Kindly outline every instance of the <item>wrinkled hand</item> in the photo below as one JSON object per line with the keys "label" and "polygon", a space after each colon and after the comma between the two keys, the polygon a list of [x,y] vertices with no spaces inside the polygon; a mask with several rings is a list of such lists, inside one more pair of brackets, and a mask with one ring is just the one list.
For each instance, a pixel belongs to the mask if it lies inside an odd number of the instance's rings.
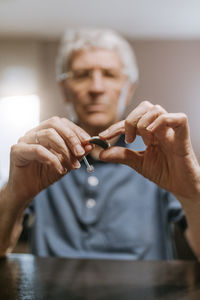
{"label": "wrinkled hand", "polygon": [[200,192],[200,167],[196,158],[191,144],[189,130],[188,121],[186,115],[182,113],[167,113],[165,109],[158,105],[154,105],[147,101],[141,103],[138,107],[131,112],[126,119],[113,125],[105,131],[98,135],[104,139],[109,139],[124,133],[126,142],[129,143],[133,142],[137,134],[141,136],[146,146],[146,150],[141,152],[135,151],[121,147],[112,147],[107,150],[103,150],[100,155],[100,159],[104,161],[116,162],[125,164],[133,168],[144,176],[157,184],[161,187],[181,197],[192,198],[195,194]]}
{"label": "wrinkled hand", "polygon": [[52,117],[52,118],[41,123],[40,125],[26,133],[23,137],[19,139],[18,143],[12,147],[11,151],[10,174],[7,187],[11,193],[15,193],[18,198],[22,201],[28,200],[45,188],[59,179],[68,172],[73,169],[78,169],[80,166],[79,159],[94,148],[90,145],[84,145],[84,142],[91,137],[82,129],[70,121],[64,118]]}

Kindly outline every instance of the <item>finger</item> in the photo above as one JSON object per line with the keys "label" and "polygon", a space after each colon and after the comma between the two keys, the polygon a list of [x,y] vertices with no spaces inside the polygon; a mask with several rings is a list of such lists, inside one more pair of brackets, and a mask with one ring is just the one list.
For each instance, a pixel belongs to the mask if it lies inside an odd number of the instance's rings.
{"label": "finger", "polygon": [[187,116],[183,113],[166,113],[168,114],[163,114],[158,117],[158,118],[154,120],[154,122],[150,124],[147,128],[147,130],[151,131],[153,133],[158,133],[163,130],[165,130],[166,127],[171,128],[173,129],[177,138],[181,140],[188,138],[189,134],[189,129]]}
{"label": "finger", "polygon": [[85,144],[84,146],[85,150],[85,154],[86,156],[89,152],[95,148],[95,145],[90,144]]}
{"label": "finger", "polygon": [[[42,129],[45,129],[52,128],[57,131],[57,132],[63,139],[73,154],[79,158],[83,156],[85,153],[84,147],[82,146],[81,141],[79,137],[75,131],[73,129],[74,127],[72,122],[66,119],[64,123],[63,119],[65,118],[53,117],[43,122],[37,127],[33,130],[34,132],[39,131]],[[80,128],[80,134],[82,137],[82,131]],[[30,133],[29,131],[28,134]]]}
{"label": "finger", "polygon": [[124,120],[119,122],[118,122],[111,126],[107,129],[104,131],[100,133],[99,132],[99,137],[103,139],[110,139],[124,133],[125,131]]}
{"label": "finger", "polygon": [[[91,138],[91,137],[87,132],[77,125],[70,121],[65,118],[64,118],[61,120],[73,130],[80,140],[81,144],[81,146],[84,150],[85,151],[84,155],[87,155],[90,151],[94,149],[94,145],[88,144],[88,142]],[[79,159],[82,159],[83,155],[82,154],[80,158],[79,156]]]}
{"label": "finger", "polygon": [[83,143],[90,139],[91,137],[87,132],[80,127],[74,123],[70,121],[65,118],[63,118],[61,119],[65,126],[70,126],[70,127],[76,134],[79,138],[82,143]]}
{"label": "finger", "polygon": [[[76,169],[81,166],[77,159],[71,152],[66,145],[62,137],[58,134],[56,130],[52,128],[47,128],[49,129],[43,129],[39,131],[35,132],[31,132],[31,133],[26,135],[22,138],[19,140],[22,142],[34,144],[35,142],[50,150],[52,152],[54,151],[57,155],[62,154],[63,158],[63,162],[67,165],[67,168],[74,168]],[[37,136],[37,141],[36,139]]]}
{"label": "finger", "polygon": [[106,130],[100,133],[99,136],[103,139],[110,139],[120,134],[121,134],[125,133],[126,135],[125,139],[126,143],[133,142],[136,136],[136,126],[138,121],[145,112],[149,109],[153,107],[153,106],[150,102],[146,101],[143,101],[137,108],[131,112],[125,121],[124,120],[117,123],[111,126]]}
{"label": "finger", "polygon": [[134,140],[136,136],[137,130],[137,124],[143,115],[150,110],[153,106],[149,101],[144,101],[138,105],[128,116],[125,121],[125,139],[126,143],[132,143]]}
{"label": "finger", "polygon": [[152,133],[146,128],[157,118],[162,114],[166,114],[166,110],[159,105],[154,105],[150,110],[144,114],[138,122],[137,125],[137,135],[138,133],[141,137],[142,136],[144,143],[147,145],[151,143],[153,139]]}
{"label": "finger", "polygon": [[84,147],[82,147],[81,142],[79,138],[76,133],[72,130],[71,122],[66,119],[66,122],[63,122],[63,118],[61,121],[61,119],[56,117],[57,118],[53,118],[53,120],[50,120],[50,125],[54,126],[53,127],[64,140],[66,144],[74,155],[79,158],[83,156],[85,153]]}
{"label": "finger", "polygon": [[[57,127],[60,122],[64,124],[62,125],[65,127],[70,127],[75,132],[82,142],[83,142],[91,138],[91,136],[84,130],[83,129],[72,122],[65,118],[60,118],[55,116],[51,118],[42,122],[36,127],[27,132],[27,134],[31,133],[33,131],[35,132],[40,130],[43,129],[49,128],[53,128]],[[53,126],[55,123],[55,127]]]}
{"label": "finger", "polygon": [[190,137],[189,128],[187,117],[185,114],[181,113],[175,113],[177,114],[170,113],[172,114],[168,114],[162,115],[151,124],[147,129],[151,131],[154,136],[155,136],[157,141],[165,146],[170,146],[172,151],[176,154],[180,156],[184,156],[190,153],[192,148]]}
{"label": "finger", "polygon": [[58,158],[58,157],[44,147],[40,145],[29,145],[25,143],[22,142],[12,146],[11,151],[11,160],[15,165],[17,167],[23,167],[27,166],[30,162],[36,161],[42,164],[44,164],[51,165],[58,173],[62,174],[67,171],[63,168],[63,167]]}
{"label": "finger", "polygon": [[102,150],[99,157],[102,161],[108,162],[119,163],[125,164],[131,167],[136,170],[136,171],[141,173],[142,171],[143,154],[139,152],[129,149],[122,147],[112,147],[106,150]]}

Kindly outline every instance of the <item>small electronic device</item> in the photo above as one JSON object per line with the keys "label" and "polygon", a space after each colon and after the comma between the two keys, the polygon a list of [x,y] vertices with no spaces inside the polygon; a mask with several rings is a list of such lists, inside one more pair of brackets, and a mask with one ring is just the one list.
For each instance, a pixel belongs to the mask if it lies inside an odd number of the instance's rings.
{"label": "small electronic device", "polygon": [[90,144],[94,144],[104,149],[106,149],[110,147],[110,144],[106,141],[102,139],[98,136],[93,136],[89,141]]}
{"label": "small electronic device", "polygon": [[[98,136],[94,136],[88,141],[91,145],[92,144],[96,145],[104,149],[106,149],[110,147],[110,144],[106,141],[102,139]],[[85,164],[87,168],[87,171],[90,173],[94,171],[94,167],[91,165],[89,163],[86,157],[84,155],[83,159]]]}

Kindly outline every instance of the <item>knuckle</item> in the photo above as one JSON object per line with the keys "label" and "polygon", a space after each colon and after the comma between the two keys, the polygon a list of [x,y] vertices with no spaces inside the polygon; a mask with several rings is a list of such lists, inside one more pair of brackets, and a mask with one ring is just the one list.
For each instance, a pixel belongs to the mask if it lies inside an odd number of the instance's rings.
{"label": "knuckle", "polygon": [[56,130],[53,128],[49,128],[45,130],[45,134],[48,138],[52,139],[56,134]]}
{"label": "knuckle", "polygon": [[43,147],[40,145],[38,145],[34,147],[33,150],[37,156],[42,156],[42,155],[44,151],[43,152]]}
{"label": "knuckle", "polygon": [[141,105],[148,108],[151,107],[152,107],[152,103],[150,101],[146,100],[145,100],[141,102]]}
{"label": "knuckle", "polygon": [[80,143],[79,139],[75,136],[76,135],[70,134],[68,138],[71,144],[80,144]]}
{"label": "knuckle", "polygon": [[11,146],[10,150],[11,154],[16,152],[18,147],[18,146],[19,145],[15,144]]}
{"label": "knuckle", "polygon": [[49,125],[50,123],[53,127],[60,123],[60,118],[58,116],[54,116],[49,119]]}
{"label": "knuckle", "polygon": [[17,142],[18,143],[24,142],[23,141],[23,137],[20,137]]}
{"label": "knuckle", "polygon": [[159,112],[162,112],[163,110],[162,106],[158,104],[156,104],[155,106],[154,104],[154,109]]}
{"label": "knuckle", "polygon": [[62,121],[65,125],[65,123],[68,124],[70,122],[67,118],[63,117],[59,119]]}
{"label": "knuckle", "polygon": [[72,140],[72,139],[76,138],[76,137],[72,131],[70,130],[69,129],[67,135],[68,139]]}
{"label": "knuckle", "polygon": [[179,113],[179,116],[183,122],[187,122],[188,120],[188,118],[186,114],[184,113]]}
{"label": "knuckle", "polygon": [[15,144],[11,146],[10,151],[10,159],[13,160],[17,154],[17,151],[18,145]]}
{"label": "knuckle", "polygon": [[67,133],[67,140],[72,144],[73,144],[76,143],[74,144],[80,143],[78,137],[71,131],[73,130],[68,130]]}

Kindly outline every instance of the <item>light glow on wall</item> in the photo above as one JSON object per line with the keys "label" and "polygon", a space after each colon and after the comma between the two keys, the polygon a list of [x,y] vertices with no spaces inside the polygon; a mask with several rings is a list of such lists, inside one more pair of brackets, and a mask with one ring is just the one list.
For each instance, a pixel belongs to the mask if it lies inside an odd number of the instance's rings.
{"label": "light glow on wall", "polygon": [[9,169],[9,165],[10,147],[18,141],[19,137],[23,136],[27,131],[39,124],[40,110],[40,103],[38,95],[27,95],[25,96],[21,96],[0,98],[0,186],[7,180],[8,176]]}

